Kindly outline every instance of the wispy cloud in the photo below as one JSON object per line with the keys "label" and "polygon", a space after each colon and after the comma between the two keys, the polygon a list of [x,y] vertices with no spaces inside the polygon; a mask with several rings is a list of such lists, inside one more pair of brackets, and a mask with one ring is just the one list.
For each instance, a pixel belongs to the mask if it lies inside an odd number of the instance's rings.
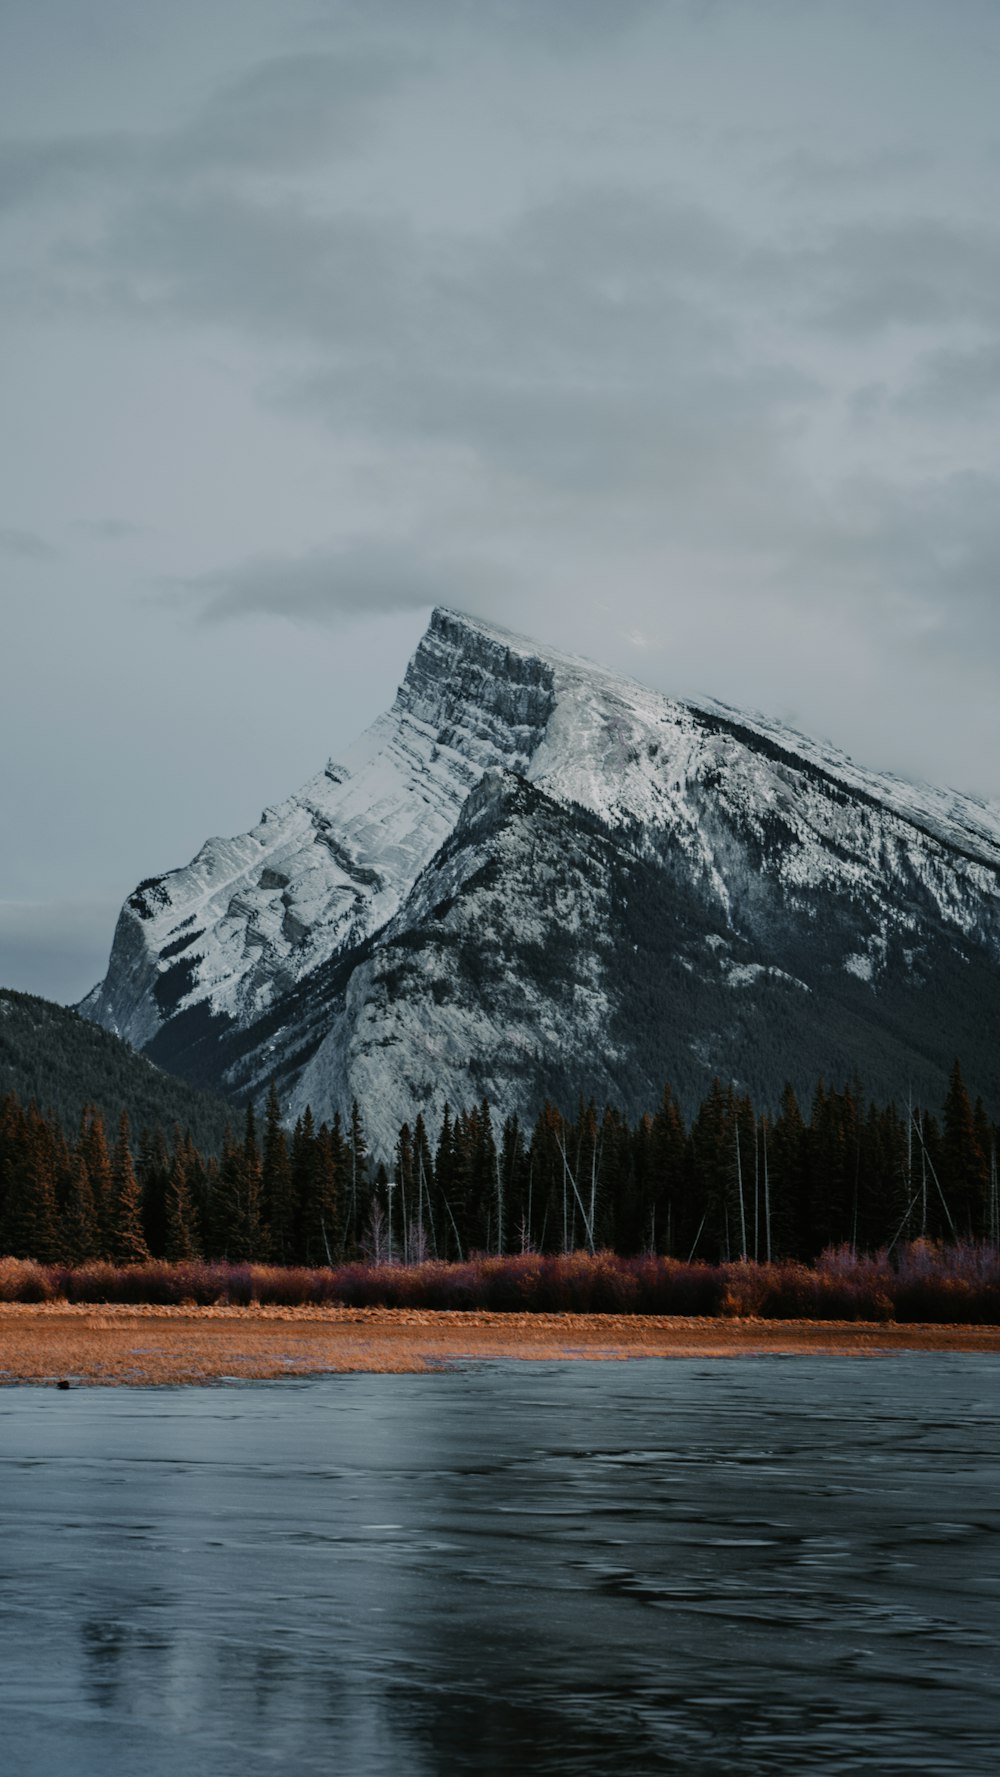
{"label": "wispy cloud", "polygon": [[58,556],[59,551],[43,537],[33,531],[16,527],[0,527],[0,549],[9,555],[25,561],[38,561],[51,560]]}
{"label": "wispy cloud", "polygon": [[161,596],[187,599],[202,620],[212,623],[259,615],[329,623],[338,619],[424,609],[441,602],[465,605],[481,601],[490,573],[480,564],[446,558],[434,559],[421,544],[390,543],[368,538],[295,556],[258,556],[174,584]]}
{"label": "wispy cloud", "polygon": [[0,211],[45,201],[54,202],[156,189],[177,193],[179,187],[197,188],[218,177],[288,174],[355,150],[363,140],[374,109],[419,69],[418,55],[397,49],[348,49],[268,57],[219,87],[171,128],[78,131],[41,137],[0,136]]}
{"label": "wispy cloud", "polygon": [[99,542],[108,543],[116,543],[144,534],[146,527],[123,520],[112,518],[82,519],[72,521],[72,529]]}
{"label": "wispy cloud", "polygon": [[911,383],[899,398],[898,405],[903,412],[925,420],[966,422],[994,415],[1000,417],[1000,337],[1000,332],[966,347],[939,348],[923,354],[917,361]]}

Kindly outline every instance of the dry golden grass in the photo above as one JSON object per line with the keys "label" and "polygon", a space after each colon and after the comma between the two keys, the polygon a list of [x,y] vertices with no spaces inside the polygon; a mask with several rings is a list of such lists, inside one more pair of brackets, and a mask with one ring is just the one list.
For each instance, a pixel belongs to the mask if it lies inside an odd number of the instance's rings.
{"label": "dry golden grass", "polygon": [[60,1303],[0,1304],[0,1383],[69,1381],[73,1383],[120,1385],[199,1383],[219,1379],[257,1379],[344,1372],[422,1372],[467,1359],[565,1360],[570,1359],[622,1360],[635,1357],[718,1357],[772,1353],[849,1355],[918,1350],[1000,1351],[1000,1328],[848,1322],[778,1321],[625,1315],[538,1314],[382,1309],[95,1306]]}

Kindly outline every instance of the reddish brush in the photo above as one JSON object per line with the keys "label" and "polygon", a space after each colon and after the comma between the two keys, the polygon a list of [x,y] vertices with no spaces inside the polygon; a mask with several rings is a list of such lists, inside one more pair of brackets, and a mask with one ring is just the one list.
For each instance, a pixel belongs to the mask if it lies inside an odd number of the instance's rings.
{"label": "reddish brush", "polygon": [[827,1250],[812,1267],[796,1261],[761,1263],[748,1260],[717,1266],[652,1255],[623,1257],[610,1252],[472,1257],[460,1264],[431,1260],[415,1265],[354,1263],[331,1268],[282,1267],[270,1265],[151,1261],[130,1266],[96,1262],[71,1269],[0,1257],[0,1301],[189,1305],[341,1306],[527,1312],[751,1317],[757,1318],[1000,1324],[1000,1254],[987,1246],[964,1242],[948,1246],[917,1242],[892,1254],[859,1255],[844,1247]]}

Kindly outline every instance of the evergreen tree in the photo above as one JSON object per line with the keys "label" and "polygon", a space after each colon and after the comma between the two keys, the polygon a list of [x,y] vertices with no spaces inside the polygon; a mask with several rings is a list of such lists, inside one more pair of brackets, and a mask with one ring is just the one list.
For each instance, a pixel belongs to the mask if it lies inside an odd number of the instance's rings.
{"label": "evergreen tree", "polygon": [[388,1215],[391,1198],[389,1178],[384,1163],[380,1162],[377,1167],[369,1199],[368,1216],[361,1243],[362,1254],[370,1263],[381,1264],[391,1261],[394,1255],[391,1241]]}
{"label": "evergreen tree", "polygon": [[956,1058],[951,1073],[944,1108],[940,1176],[941,1184],[956,1234],[971,1239],[981,1236],[984,1228],[988,1178],[988,1154],[981,1148],[973,1107],[963,1079],[960,1064]]}
{"label": "evergreen tree", "polygon": [[110,1255],[116,1263],[126,1265],[145,1262],[150,1256],[142,1225],[140,1193],[131,1155],[129,1126],[127,1113],[123,1111],[120,1118],[117,1138],[112,1159],[112,1207]]}
{"label": "evergreen tree", "polygon": [[[620,1242],[624,1250],[637,1252],[648,1246],[649,1232],[642,1184],[649,1185],[651,1157],[648,1152],[649,1129],[643,1131],[637,1143],[624,1118],[615,1107],[606,1105],[597,1142],[600,1159],[600,1187],[606,1210],[601,1230],[610,1243]],[[574,1193],[570,1187],[569,1198],[571,1216],[570,1243],[575,1244],[575,1223],[571,1215],[575,1204]],[[637,1171],[637,1146],[642,1150]]]}
{"label": "evergreen tree", "polygon": [[503,1185],[505,1245],[507,1251],[522,1252],[532,1249],[531,1208],[529,1200],[529,1166],[521,1124],[515,1113],[505,1120],[502,1134],[500,1158],[500,1172]]}
{"label": "evergreen tree", "polygon": [[262,1174],[262,1212],[268,1256],[277,1264],[292,1263],[296,1236],[296,1207],[291,1164],[286,1134],[282,1125],[279,1100],[273,1081],[269,1093],[265,1115]]}
{"label": "evergreen tree", "polygon": [[410,1218],[414,1215],[418,1193],[415,1174],[413,1141],[408,1123],[404,1122],[397,1138],[394,1160],[394,1197],[397,1220],[396,1229],[399,1247],[399,1255],[406,1264],[410,1259]]}
{"label": "evergreen tree", "polygon": [[547,1100],[534,1123],[528,1157],[529,1191],[531,1214],[532,1244],[541,1252],[560,1251],[569,1237],[568,1210],[568,1185],[562,1157],[563,1139],[563,1121],[556,1107]]}
{"label": "evergreen tree", "polygon": [[455,1178],[454,1195],[457,1200],[456,1216],[466,1253],[490,1251],[496,1243],[497,1197],[497,1156],[489,1102],[484,1099],[479,1106],[474,1106],[455,1122]]}
{"label": "evergreen tree", "polygon": [[0,1250],[17,1258],[32,1258],[43,1264],[57,1263],[61,1256],[54,1172],[50,1133],[37,1107],[31,1105],[17,1135],[6,1185],[3,1220],[0,1230]]}
{"label": "evergreen tree", "polygon": [[805,1175],[805,1125],[794,1089],[787,1082],[781,1097],[779,1114],[766,1135],[767,1202],[770,1212],[770,1250],[772,1257],[797,1256],[801,1253],[800,1230],[805,1217],[806,1184]]}
{"label": "evergreen tree", "polygon": [[907,1165],[908,1140],[907,1129],[895,1106],[880,1109],[873,1104],[868,1107],[861,1132],[861,1157],[859,1169],[858,1209],[855,1244],[860,1251],[872,1251],[895,1242],[903,1234],[908,1240],[926,1232],[926,1202],[922,1204],[919,1186],[914,1188]]}
{"label": "evergreen tree", "polygon": [[91,1187],[97,1221],[101,1254],[108,1259],[113,1256],[116,1233],[115,1185],[102,1115],[93,1107],[87,1106],[83,1112],[78,1149],[86,1165]]}
{"label": "evergreen tree", "polygon": [[349,1149],[349,1189],[345,1215],[345,1249],[350,1256],[360,1250],[360,1240],[369,1212],[371,1192],[369,1177],[367,1145],[359,1107],[356,1098],[352,1103],[348,1141]]}
{"label": "evergreen tree", "polygon": [[305,1263],[312,1266],[332,1266],[342,1254],[342,1227],[340,1183],[345,1151],[338,1115],[332,1129],[324,1122],[312,1140],[312,1150],[304,1170],[301,1200],[301,1250]]}
{"label": "evergreen tree", "polygon": [[680,1108],[668,1081],[664,1086],[661,1103],[652,1121],[651,1136],[650,1246],[654,1251],[676,1254],[687,1238],[687,1246],[694,1235],[694,1230],[687,1232],[684,1215],[686,1134]]}
{"label": "evergreen tree", "polygon": [[[151,1253],[160,1255],[166,1252],[166,1198],[171,1170],[171,1160],[163,1130],[158,1127],[154,1131],[144,1127],[139,1136],[136,1170],[140,1191],[144,1237]],[[176,1154],[182,1140],[178,1126],[173,1127],[173,1146]]]}
{"label": "evergreen tree", "polygon": [[458,1219],[463,1215],[464,1205],[459,1201],[461,1186],[455,1136],[449,1106],[446,1102],[443,1112],[442,1124],[436,1151],[434,1169],[437,1220],[439,1229],[439,1239],[443,1238],[442,1257],[461,1259],[466,1255]]}
{"label": "evergreen tree", "polygon": [[252,1262],[257,1256],[260,1243],[261,1181],[261,1161],[257,1145],[255,1119],[252,1105],[247,1106],[244,1140],[238,1143],[228,1131],[220,1162],[218,1177],[211,1204],[210,1235],[213,1256],[234,1263]]}
{"label": "evergreen tree", "polygon": [[297,1119],[292,1137],[291,1156],[293,1195],[295,1206],[295,1263],[307,1263],[304,1232],[307,1221],[313,1221],[310,1205],[317,1194],[316,1173],[317,1166],[316,1133],[311,1108],[307,1106],[302,1116]]}
{"label": "evergreen tree", "polygon": [[75,1151],[69,1157],[59,1196],[59,1241],[64,1261],[71,1266],[83,1265],[97,1258],[99,1253],[99,1235],[97,1219],[88,1171],[82,1155]]}
{"label": "evergreen tree", "polygon": [[701,1204],[701,1219],[693,1244],[697,1257],[727,1261],[739,1255],[741,1244],[736,1102],[732,1087],[724,1087],[716,1076],[691,1128],[690,1149],[696,1200]]}
{"label": "evergreen tree", "polygon": [[429,1142],[422,1113],[418,1112],[414,1125],[413,1140],[413,1172],[417,1199],[416,1222],[416,1242],[421,1259],[430,1255],[437,1255],[437,1242],[434,1215],[434,1171]]}
{"label": "evergreen tree", "polygon": [[171,1161],[164,1201],[164,1236],[163,1255],[170,1262],[189,1262],[202,1257],[197,1228],[196,1211],[189,1182],[188,1159],[185,1147],[176,1148]]}

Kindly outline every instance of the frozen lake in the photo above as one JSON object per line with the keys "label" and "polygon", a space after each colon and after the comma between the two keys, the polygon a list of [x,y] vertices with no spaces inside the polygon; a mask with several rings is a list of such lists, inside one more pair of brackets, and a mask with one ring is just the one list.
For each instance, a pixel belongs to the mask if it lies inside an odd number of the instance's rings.
{"label": "frozen lake", "polygon": [[0,1758],[17,1776],[209,1777],[278,1772],[393,1773],[714,1773],[991,1773],[1000,1729],[1000,1361],[993,1355],[916,1354],[866,1359],[767,1358],[525,1366],[499,1363],[436,1376],[359,1376],[199,1389],[115,1391],[12,1388],[0,1391]]}

